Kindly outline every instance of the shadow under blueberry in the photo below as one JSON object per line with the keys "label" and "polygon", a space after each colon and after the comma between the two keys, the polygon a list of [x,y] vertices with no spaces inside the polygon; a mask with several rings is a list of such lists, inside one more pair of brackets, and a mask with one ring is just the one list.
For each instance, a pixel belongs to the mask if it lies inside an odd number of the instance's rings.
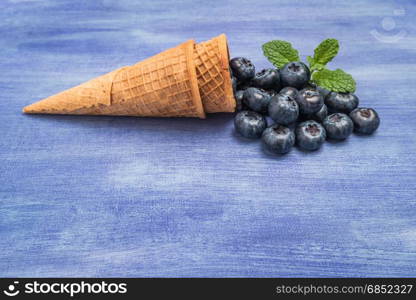
{"label": "shadow under blueberry", "polygon": [[349,140],[350,137],[347,138],[342,140],[332,139],[326,139],[325,143],[327,143],[333,145],[344,145],[348,144]]}
{"label": "shadow under blueberry", "polygon": [[[297,146],[298,145],[293,146],[295,147],[297,152],[301,153],[301,155],[308,156],[313,156],[319,154],[323,151],[323,149],[325,146],[325,141],[318,149],[314,150],[307,150]],[[292,150],[293,152],[293,149]]]}
{"label": "shadow under blueberry", "polygon": [[238,144],[242,145],[247,144],[252,144],[257,143],[261,140],[259,139],[252,139],[244,137],[237,132],[234,127],[230,130],[232,130],[231,136],[238,142]]}
{"label": "shadow under blueberry", "polygon": [[360,139],[367,139],[377,136],[378,130],[373,133],[371,134],[366,134],[355,132],[352,134],[356,137]]}

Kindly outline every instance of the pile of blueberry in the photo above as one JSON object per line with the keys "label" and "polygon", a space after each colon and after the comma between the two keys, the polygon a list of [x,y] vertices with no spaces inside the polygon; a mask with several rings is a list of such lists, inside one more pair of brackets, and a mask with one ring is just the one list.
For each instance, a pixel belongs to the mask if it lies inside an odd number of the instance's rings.
{"label": "pile of blueberry", "polygon": [[[230,64],[233,85],[238,111],[234,120],[235,130],[244,137],[253,139],[261,138],[267,149],[273,153],[282,154],[289,152],[295,143],[302,149],[310,151],[319,149],[326,139],[344,140],[354,131],[360,134],[371,134],[378,128],[380,120],[375,110],[371,108],[358,108],[359,100],[355,94],[331,92],[310,83],[310,72],[307,66],[301,62],[290,62],[281,69],[265,69],[255,74],[255,67],[250,60],[240,57],[231,59]],[[267,115],[273,120],[274,124],[268,127]]]}

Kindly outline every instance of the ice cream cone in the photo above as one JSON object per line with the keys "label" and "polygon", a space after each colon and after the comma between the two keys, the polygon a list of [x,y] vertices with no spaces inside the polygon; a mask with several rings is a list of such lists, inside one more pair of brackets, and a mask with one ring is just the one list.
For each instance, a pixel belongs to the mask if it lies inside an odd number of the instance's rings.
{"label": "ice cream cone", "polygon": [[28,106],[23,109],[25,113],[48,114],[112,115],[129,116],[178,117],[194,117],[205,118],[205,112],[229,112],[234,111],[235,105],[228,66],[228,50],[225,35],[221,35],[211,40],[196,45],[192,39],[176,47],[167,50],[134,65],[121,68],[93,79],[87,82],[47,98]]}

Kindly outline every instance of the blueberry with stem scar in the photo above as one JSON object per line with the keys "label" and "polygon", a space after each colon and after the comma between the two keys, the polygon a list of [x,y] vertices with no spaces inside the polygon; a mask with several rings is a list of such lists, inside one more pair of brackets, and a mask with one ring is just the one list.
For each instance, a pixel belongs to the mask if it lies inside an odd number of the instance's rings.
{"label": "blueberry with stem scar", "polygon": [[317,112],[321,109],[324,104],[324,100],[322,96],[316,89],[312,88],[306,88],[299,91],[296,100],[299,106],[300,113],[305,114],[313,114]]}
{"label": "blueberry with stem scar", "polygon": [[258,113],[251,111],[242,111],[237,113],[234,119],[235,130],[244,137],[252,139],[260,138],[263,132],[267,126],[267,122],[264,116]]}
{"label": "blueberry with stem scar", "polygon": [[262,140],[266,148],[271,152],[278,154],[284,154],[290,151],[293,146],[295,142],[295,134],[289,128],[279,124],[274,125],[269,127],[263,132],[262,136]]}
{"label": "blueberry with stem scar", "polygon": [[354,124],[354,131],[358,133],[365,134],[371,134],[375,131],[376,131],[379,126],[380,122],[379,116],[375,110],[371,108],[357,108],[350,113],[350,116]]}
{"label": "blueberry with stem scar", "polygon": [[280,77],[282,86],[285,87],[290,86],[299,89],[303,88],[310,80],[310,71],[308,67],[304,63],[300,62],[290,62],[283,67],[280,71]]}
{"label": "blueberry with stem scar", "polygon": [[341,140],[345,139],[352,133],[354,125],[352,121],[346,114],[340,113],[335,113],[326,117],[323,123],[327,134],[327,137],[331,139]]}
{"label": "blueberry with stem scar", "polygon": [[230,60],[230,66],[232,70],[233,76],[235,76],[238,80],[243,82],[246,81],[251,80],[255,75],[255,67],[249,59],[242,57],[237,57]]}
{"label": "blueberry with stem scar", "polygon": [[296,137],[297,145],[301,148],[305,150],[312,151],[319,149],[324,142],[326,138],[326,131],[322,125],[317,122],[312,120],[308,120],[299,124],[296,129]]}

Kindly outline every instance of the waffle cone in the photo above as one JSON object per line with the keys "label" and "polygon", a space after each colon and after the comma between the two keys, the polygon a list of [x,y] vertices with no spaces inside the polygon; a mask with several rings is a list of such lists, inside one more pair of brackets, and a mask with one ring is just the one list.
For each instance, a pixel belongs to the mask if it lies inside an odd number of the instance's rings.
{"label": "waffle cone", "polygon": [[98,77],[80,85],[47,98],[24,108],[24,113],[65,114],[102,115],[144,116],[165,117],[195,117],[204,118],[205,116],[199,92],[194,61],[194,41],[190,40],[174,48],[169,49],[134,65],[124,67]]}
{"label": "waffle cone", "polygon": [[206,113],[226,112],[234,112],[235,110],[236,104],[234,96],[229,68],[229,56],[226,36],[222,34],[208,41],[195,45],[195,63],[199,89],[204,109]]}
{"label": "waffle cone", "polygon": [[228,65],[229,56],[225,34],[208,41],[197,44],[191,40],[130,66],[123,67],[30,105],[23,109],[24,113],[47,114],[111,115],[126,116],[171,117],[194,117],[205,118],[205,112],[232,112],[235,108],[235,102]]}

